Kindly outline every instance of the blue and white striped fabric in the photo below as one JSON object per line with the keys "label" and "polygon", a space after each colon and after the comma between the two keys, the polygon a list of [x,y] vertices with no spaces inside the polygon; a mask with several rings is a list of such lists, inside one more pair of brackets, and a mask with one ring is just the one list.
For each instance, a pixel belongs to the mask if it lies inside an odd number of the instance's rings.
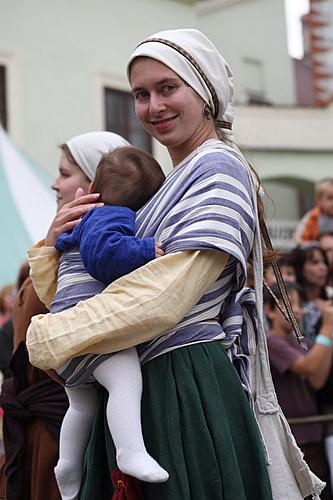
{"label": "blue and white striped fabric", "polygon": [[[79,301],[87,299],[99,293],[104,289],[106,285],[95,279],[87,272],[82,261],[78,247],[73,247],[73,249],[64,251],[61,255],[59,264],[57,284],[57,290],[50,309],[51,313],[55,313],[67,309],[76,305]],[[76,357],[70,360],[56,371],[65,382],[66,387],[73,388],[83,387],[96,382],[93,374],[94,370],[104,361],[110,358],[111,354],[103,354],[101,355],[91,354]]]}
{"label": "blue and white striped fabric", "polygon": [[[138,347],[141,364],[146,362],[157,356],[174,349],[199,342],[219,340],[223,343],[240,376],[244,389],[249,390],[248,355],[254,352],[256,343],[255,305],[254,292],[249,289],[244,289],[246,278],[248,256],[252,248],[255,228],[251,181],[248,168],[231,148],[226,147],[221,141],[208,141],[174,169],[155,196],[138,212],[136,220],[136,236],[141,238],[152,236],[162,242],[165,253],[171,253],[189,250],[220,250],[229,254],[230,258],[220,277],[178,325],[157,338]],[[79,255],[76,267],[72,262],[69,266],[70,272],[64,261],[60,265],[58,292],[60,301],[63,287],[67,296],[69,283],[81,290],[80,294],[92,294],[91,286],[96,286],[83,271]],[[77,385],[84,380],[77,376],[96,364],[105,356],[89,355],[84,361],[81,357],[71,361],[62,376],[73,371],[67,384]],[[72,256],[75,262],[75,251]]]}
{"label": "blue and white striped fabric", "polygon": [[52,302],[50,309],[51,313],[56,313],[74,306],[80,301],[85,300],[97,294],[102,292],[106,285],[92,277],[86,270],[82,261],[78,247],[73,247],[73,249],[64,251],[60,257],[58,272],[56,294]]}
{"label": "blue and white striped fabric", "polygon": [[[251,180],[248,168],[234,150],[217,140],[210,140],[205,143],[173,170],[158,192],[138,213],[136,222],[137,226],[137,236],[143,237],[153,235],[161,242],[166,253],[198,249],[207,250],[222,250],[230,255],[228,263],[220,277],[178,325],[161,336],[139,346],[140,359],[142,363],[170,350],[198,342],[221,340],[229,349],[230,355],[238,366],[244,386],[248,387],[247,362],[247,355],[255,350],[255,323],[251,316],[255,311],[248,312],[255,303],[253,291],[243,289],[246,280],[247,260],[253,245],[255,227]],[[220,322],[212,320],[221,314]]]}

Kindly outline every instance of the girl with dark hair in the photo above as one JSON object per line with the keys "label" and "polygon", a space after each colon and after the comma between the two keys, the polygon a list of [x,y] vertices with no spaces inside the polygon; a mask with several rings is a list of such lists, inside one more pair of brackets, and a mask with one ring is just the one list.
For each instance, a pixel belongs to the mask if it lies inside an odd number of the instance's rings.
{"label": "girl with dark hair", "polygon": [[314,342],[319,326],[323,307],[327,299],[326,288],[329,270],[329,266],[326,254],[320,246],[318,242],[314,241],[300,245],[293,250],[293,256],[296,274],[296,280],[300,287],[304,310],[303,321],[303,329],[304,335]]}
{"label": "girl with dark hair", "polygon": [[[327,286],[329,278],[329,262],[326,253],[318,241],[312,241],[299,245],[293,252],[295,263],[297,281],[300,286],[300,291],[303,302],[303,329],[304,335],[310,339],[311,343],[315,343],[320,342],[322,337],[319,333],[322,325],[322,317],[328,301],[327,290]],[[331,371],[326,383],[321,389],[318,394],[321,412],[325,414],[333,414],[332,394],[333,392],[333,368],[331,365]],[[331,484],[333,480],[333,422],[327,422],[325,430],[325,446],[331,473]],[[327,343],[328,348],[332,347]]]}

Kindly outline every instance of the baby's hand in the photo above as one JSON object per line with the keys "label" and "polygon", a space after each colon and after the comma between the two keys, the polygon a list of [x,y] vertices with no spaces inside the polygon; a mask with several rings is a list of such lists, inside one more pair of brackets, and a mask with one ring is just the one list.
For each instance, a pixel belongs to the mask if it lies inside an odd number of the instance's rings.
{"label": "baby's hand", "polygon": [[160,257],[164,255],[164,251],[162,249],[162,243],[160,242],[156,242],[155,249],[155,258],[156,258]]}

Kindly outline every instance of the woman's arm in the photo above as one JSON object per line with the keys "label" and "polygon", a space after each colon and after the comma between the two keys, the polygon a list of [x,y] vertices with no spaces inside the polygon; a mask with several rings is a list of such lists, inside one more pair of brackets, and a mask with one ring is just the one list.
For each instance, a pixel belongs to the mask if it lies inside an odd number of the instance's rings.
{"label": "woman's arm", "polygon": [[45,241],[43,240],[31,247],[28,251],[28,260],[30,267],[30,275],[37,295],[41,302],[45,304],[49,309],[56,291],[57,276],[60,253],[56,250],[54,246],[45,246]]}
{"label": "woman's arm", "polygon": [[328,301],[323,308],[323,317],[322,326],[319,333],[322,336],[327,338],[328,342],[331,341],[331,345],[323,345],[319,343],[314,344],[306,355],[296,359],[290,369],[299,375],[305,375],[308,379],[312,387],[317,390],[323,387],[327,379],[331,369],[333,348],[332,346],[333,334],[333,307]]}
{"label": "woman's arm", "polygon": [[218,251],[187,251],[167,255],[151,262],[127,275],[120,278],[105,289],[103,293],[79,303],[75,307],[54,315],[48,314],[34,317],[28,331],[27,344],[31,363],[42,369],[56,368],[74,356],[87,353],[105,353],[118,351],[152,339],[177,324],[196,303],[221,274],[228,259],[228,254]]}

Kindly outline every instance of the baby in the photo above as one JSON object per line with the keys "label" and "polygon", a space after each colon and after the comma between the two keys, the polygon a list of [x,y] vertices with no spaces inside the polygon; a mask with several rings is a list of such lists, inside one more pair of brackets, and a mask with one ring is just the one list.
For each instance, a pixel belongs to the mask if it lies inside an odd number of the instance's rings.
{"label": "baby", "polygon": [[[99,293],[112,281],[163,254],[160,244],[150,237],[141,239],[135,237],[135,212],[151,198],[165,180],[162,170],[153,157],[142,150],[132,147],[120,147],[103,156],[97,168],[94,181],[90,186],[90,192],[98,192],[104,206],[90,210],[72,232],[61,234],[56,243],[56,247],[61,253],[56,294],[50,310],[55,313],[71,307],[77,303]],[[142,434],[140,413],[141,407],[142,377],[136,348],[130,348],[117,353],[101,355],[89,354],[71,359],[56,372],[64,380],[69,402],[69,408],[64,418],[60,435],[60,456],[55,472],[62,500],[76,499],[80,488],[84,455],[97,403],[96,381],[108,391],[109,395],[106,413],[108,425],[117,451],[117,464],[121,471],[141,480],[151,482],[162,482],[168,480],[168,474],[146,451]],[[103,247],[103,255],[98,251]]]}

